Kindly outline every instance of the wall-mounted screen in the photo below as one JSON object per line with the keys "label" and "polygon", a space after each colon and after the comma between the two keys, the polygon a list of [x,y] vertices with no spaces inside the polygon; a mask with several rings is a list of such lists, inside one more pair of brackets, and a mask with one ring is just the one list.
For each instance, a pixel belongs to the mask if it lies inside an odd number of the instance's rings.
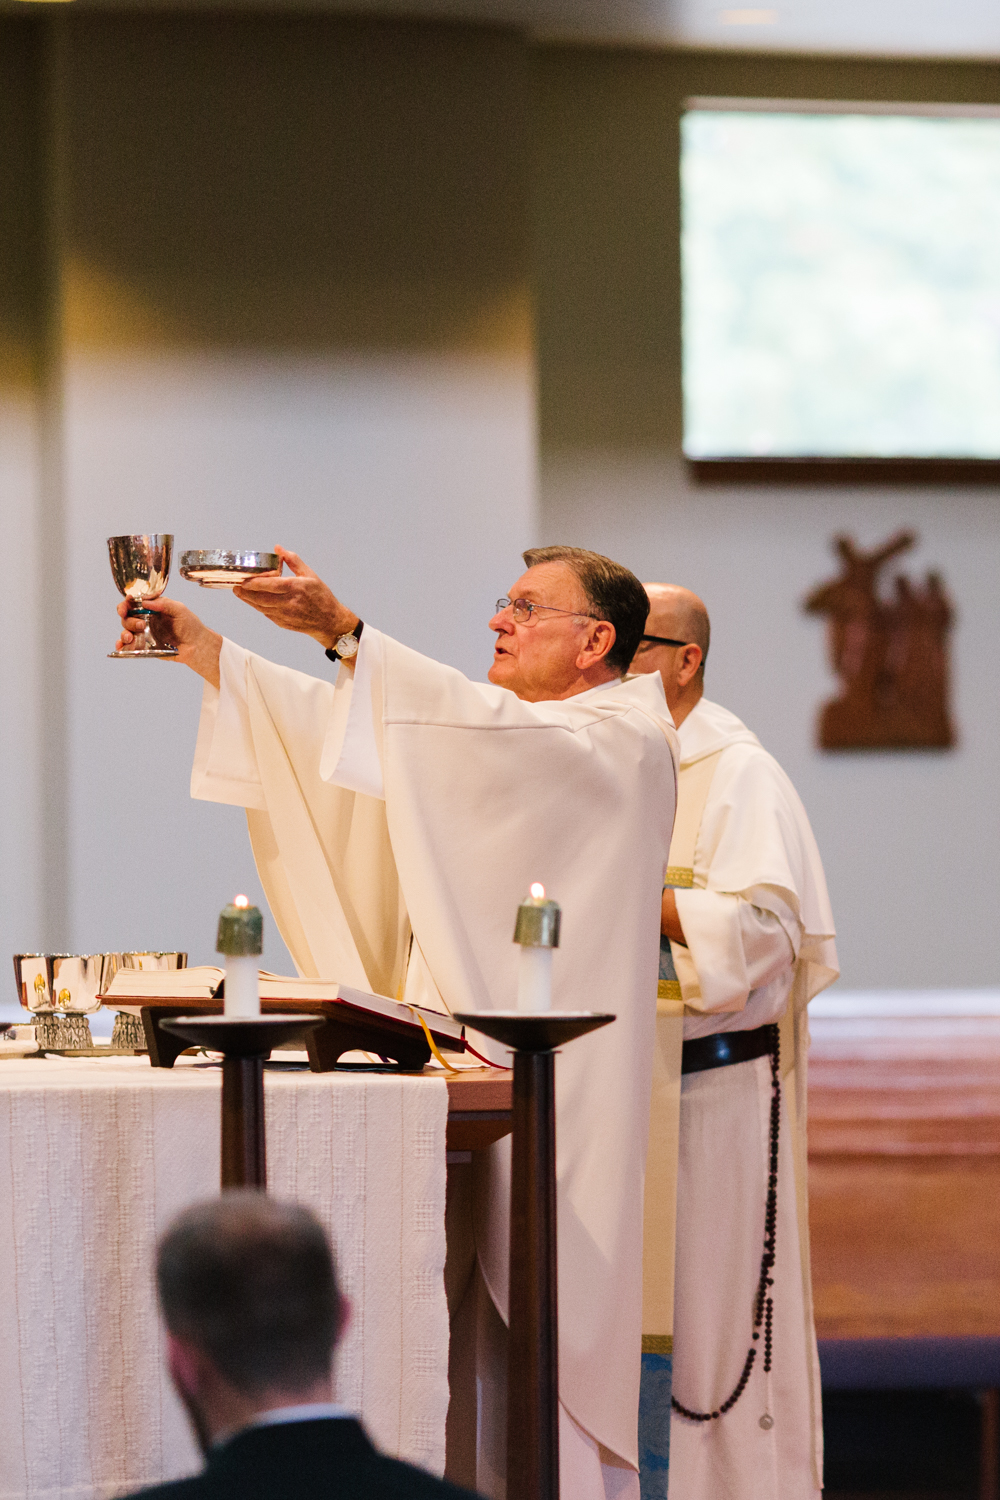
{"label": "wall-mounted screen", "polygon": [[842,105],[771,101],[691,100],[681,120],[684,446],[687,457],[1000,457],[1000,112],[945,107]]}

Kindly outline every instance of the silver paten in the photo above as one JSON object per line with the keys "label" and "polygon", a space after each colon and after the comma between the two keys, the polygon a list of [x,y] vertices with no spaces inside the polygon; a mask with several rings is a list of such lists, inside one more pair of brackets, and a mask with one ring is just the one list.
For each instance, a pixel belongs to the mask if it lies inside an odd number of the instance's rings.
{"label": "silver paten", "polygon": [[245,551],[212,550],[185,551],[181,554],[179,570],[182,577],[207,588],[231,588],[260,575],[280,572],[281,560],[276,553],[251,550]]}

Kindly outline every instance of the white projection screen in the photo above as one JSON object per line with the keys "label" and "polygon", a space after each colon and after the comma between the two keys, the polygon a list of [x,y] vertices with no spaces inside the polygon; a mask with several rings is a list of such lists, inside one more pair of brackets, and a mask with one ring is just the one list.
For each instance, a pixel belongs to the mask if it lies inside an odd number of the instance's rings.
{"label": "white projection screen", "polygon": [[688,101],[681,124],[684,451],[692,460],[731,457],[1000,458],[1000,110],[963,106],[875,105],[705,99]]}

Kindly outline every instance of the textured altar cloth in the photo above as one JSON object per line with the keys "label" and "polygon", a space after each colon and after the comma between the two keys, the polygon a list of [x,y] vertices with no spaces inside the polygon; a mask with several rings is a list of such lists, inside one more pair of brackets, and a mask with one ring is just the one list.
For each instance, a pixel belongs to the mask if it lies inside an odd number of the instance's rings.
{"label": "textured altar cloth", "polygon": [[[166,1373],[152,1274],[155,1236],[183,1205],[219,1192],[221,1069],[181,1062],[170,1072],[151,1069],[146,1059],[54,1060],[0,1062],[0,1500],[10,1497],[103,1497],[199,1469],[200,1459]],[[266,1071],[268,1188],[312,1207],[331,1235],[352,1318],[336,1362],[336,1399],[361,1415],[373,1440],[387,1452],[442,1472],[447,1401],[448,1319],[443,1281],[447,1090],[441,1078]]]}

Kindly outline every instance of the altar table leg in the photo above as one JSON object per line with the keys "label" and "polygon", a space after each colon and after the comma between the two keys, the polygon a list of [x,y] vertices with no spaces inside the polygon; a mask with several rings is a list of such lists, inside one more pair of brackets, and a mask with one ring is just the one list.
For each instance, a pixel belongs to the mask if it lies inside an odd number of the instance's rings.
{"label": "altar table leg", "polygon": [[507,1491],[509,1500],[558,1500],[558,1376],[554,1052],[514,1052],[511,1222],[510,1227],[510,1314],[508,1396]]}
{"label": "altar table leg", "polygon": [[221,1189],[244,1187],[266,1190],[266,1165],[263,1078],[263,1057],[242,1058],[226,1056],[223,1062],[221,1166]]}

